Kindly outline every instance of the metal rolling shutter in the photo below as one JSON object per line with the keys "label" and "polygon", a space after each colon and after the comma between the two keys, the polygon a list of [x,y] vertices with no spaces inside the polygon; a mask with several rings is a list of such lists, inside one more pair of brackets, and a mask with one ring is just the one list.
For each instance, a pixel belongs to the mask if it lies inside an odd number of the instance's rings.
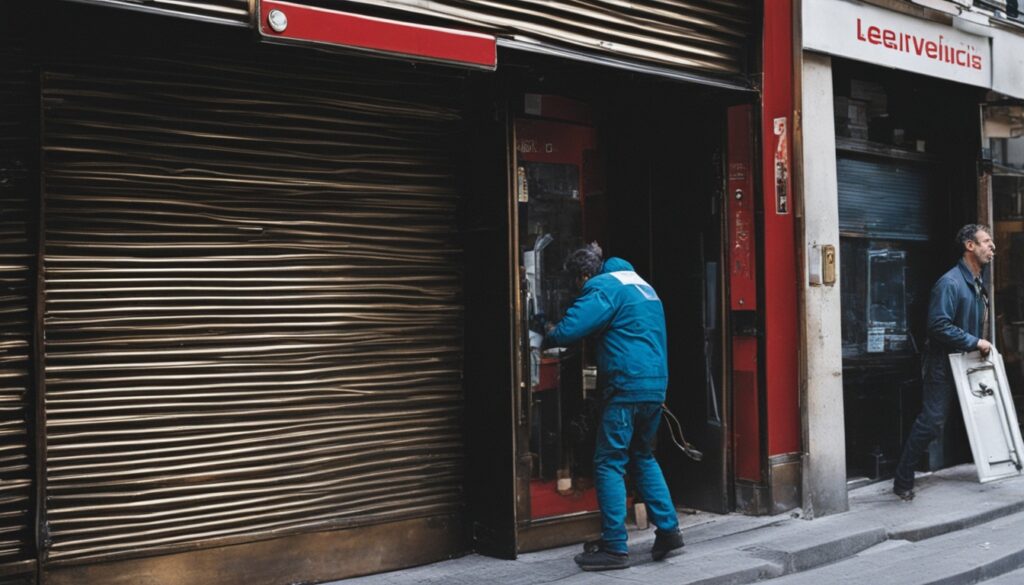
{"label": "metal rolling shutter", "polygon": [[159,13],[168,15],[233,25],[248,26],[250,19],[250,0],[69,0],[74,2],[122,8],[139,11]]}
{"label": "metal rolling shutter", "polygon": [[415,20],[432,24],[481,31],[507,38],[574,48],[588,52],[723,76],[735,76],[744,73],[751,40],[758,38],[754,20],[754,4],[748,0],[570,0],[558,2],[546,0],[523,0],[516,2],[489,0],[463,0],[431,1],[409,0],[295,0],[300,4],[314,5],[340,10],[361,10],[400,20]]}
{"label": "metal rolling shutter", "polygon": [[25,39],[11,38],[16,32],[0,27],[4,34],[0,42],[0,68],[5,73],[0,79],[0,224],[0,576],[20,562],[32,564],[34,557],[34,516],[32,508],[33,475],[30,424],[34,417],[34,407],[31,360],[35,295],[35,245],[31,234],[37,203],[37,155],[36,122],[38,118],[36,79],[23,45]]}
{"label": "metal rolling shutter", "polygon": [[840,229],[843,234],[888,239],[927,240],[929,236],[930,212],[928,174],[927,168],[918,164],[899,161],[858,159],[840,156],[837,160]]}
{"label": "metal rolling shutter", "polygon": [[460,111],[449,96],[461,95],[460,79],[381,64],[359,70],[338,59],[264,48],[226,57],[208,49],[173,56],[74,55],[50,67],[44,75],[45,281],[48,549],[51,563],[106,559],[314,530],[452,513],[462,506],[462,302],[453,154],[461,131]]}

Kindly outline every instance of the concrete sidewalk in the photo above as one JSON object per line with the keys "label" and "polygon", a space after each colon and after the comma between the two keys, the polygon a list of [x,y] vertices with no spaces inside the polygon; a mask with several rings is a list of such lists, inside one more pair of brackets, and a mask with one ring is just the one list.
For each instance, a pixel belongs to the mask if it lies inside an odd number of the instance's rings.
{"label": "concrete sidewalk", "polygon": [[802,519],[799,512],[773,517],[750,517],[738,515],[685,514],[680,516],[686,545],[682,552],[661,562],[652,562],[648,552],[653,540],[653,530],[630,533],[632,568],[593,574],[580,572],[571,559],[581,549],[580,545],[521,555],[515,562],[473,555],[407,570],[335,582],[344,585],[449,585],[491,583],[526,585],[554,583],[620,584],[632,582],[659,584],[739,585],[769,579],[778,585],[884,583],[907,585],[978,583],[993,578],[992,584],[1024,583],[1024,531],[1024,476],[983,485],[977,483],[974,465],[962,465],[918,479],[916,500],[904,503],[890,493],[890,481],[854,489],[850,494],[850,512],[809,521]]}

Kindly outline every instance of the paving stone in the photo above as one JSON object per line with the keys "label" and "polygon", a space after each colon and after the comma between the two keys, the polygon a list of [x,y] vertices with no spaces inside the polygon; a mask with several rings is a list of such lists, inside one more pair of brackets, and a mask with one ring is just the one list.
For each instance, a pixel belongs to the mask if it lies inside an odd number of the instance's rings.
{"label": "paving stone", "polygon": [[700,513],[680,515],[686,546],[681,553],[657,563],[648,557],[654,530],[630,533],[631,568],[607,573],[582,573],[571,560],[582,548],[577,545],[522,555],[514,562],[471,555],[418,568],[348,580],[336,585],[464,585],[488,583],[507,585],[585,584],[626,585],[636,582],[651,585],[743,585],[765,580],[771,585],[934,585],[959,585],[997,578],[991,585],[1024,585],[1024,572],[1015,572],[1024,561],[1024,476],[981,485],[977,482],[973,465],[965,465],[919,478],[917,499],[906,503],[892,495],[889,481],[866,486],[851,491],[849,512],[810,520],[801,519],[799,510],[770,518]]}
{"label": "paving stone", "polygon": [[996,521],[872,554],[861,555],[816,569],[793,574],[771,581],[769,585],[854,585],[886,583],[904,585],[969,585],[1007,573],[1024,565],[1024,513],[1019,513]]}

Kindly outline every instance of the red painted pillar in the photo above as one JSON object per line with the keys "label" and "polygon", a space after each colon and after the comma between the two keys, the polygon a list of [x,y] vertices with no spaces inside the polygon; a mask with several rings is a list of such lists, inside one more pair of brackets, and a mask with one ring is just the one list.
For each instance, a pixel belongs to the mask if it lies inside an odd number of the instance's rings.
{"label": "red painted pillar", "polygon": [[[733,322],[744,320],[749,324],[755,324],[758,306],[757,284],[758,280],[755,211],[758,194],[754,191],[756,166],[753,143],[755,112],[750,104],[729,107],[728,116],[727,201],[728,219],[728,251],[730,303],[729,308]],[[736,479],[749,485],[762,484],[762,447],[761,414],[758,381],[758,340],[753,329],[744,332],[741,327],[734,327],[732,338],[733,446]],[[741,502],[739,508],[754,512],[751,506]],[[740,494],[738,500],[757,500]]]}
{"label": "red painted pillar", "polygon": [[[764,222],[764,304],[764,346],[766,408],[765,421],[769,469],[773,464],[771,457],[801,451],[801,441],[798,390],[798,279],[791,178],[792,144],[794,103],[793,92],[793,0],[765,0],[763,31],[762,153]],[[778,506],[779,496],[773,493],[772,499]]]}

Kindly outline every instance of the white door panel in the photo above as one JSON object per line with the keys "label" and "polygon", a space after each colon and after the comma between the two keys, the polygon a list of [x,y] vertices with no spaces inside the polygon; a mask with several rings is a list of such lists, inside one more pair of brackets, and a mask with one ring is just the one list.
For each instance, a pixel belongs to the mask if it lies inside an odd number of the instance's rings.
{"label": "white door panel", "polygon": [[980,483],[1021,474],[1024,450],[1019,426],[1001,356],[994,348],[988,357],[983,357],[977,352],[949,355],[952,370]]}

